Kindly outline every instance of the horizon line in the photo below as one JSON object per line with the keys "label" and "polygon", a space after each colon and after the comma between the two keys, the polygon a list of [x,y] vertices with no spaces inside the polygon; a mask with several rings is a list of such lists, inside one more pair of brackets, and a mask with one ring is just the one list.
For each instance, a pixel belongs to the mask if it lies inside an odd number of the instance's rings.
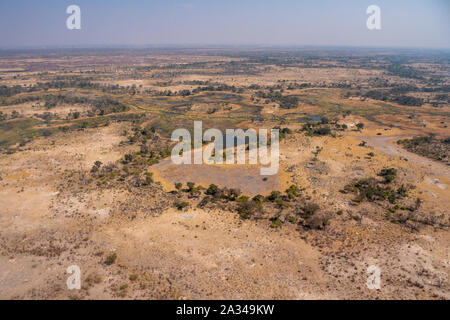
{"label": "horizon line", "polygon": [[331,45],[289,44],[141,44],[143,45],[135,44],[82,44],[78,45],[53,45],[31,46],[16,46],[0,47],[0,51],[18,51],[22,50],[26,51],[41,50],[69,50],[73,49],[77,50],[100,49],[156,49],[373,49],[418,50],[439,50],[450,51],[450,47],[413,46],[406,46],[360,45]]}

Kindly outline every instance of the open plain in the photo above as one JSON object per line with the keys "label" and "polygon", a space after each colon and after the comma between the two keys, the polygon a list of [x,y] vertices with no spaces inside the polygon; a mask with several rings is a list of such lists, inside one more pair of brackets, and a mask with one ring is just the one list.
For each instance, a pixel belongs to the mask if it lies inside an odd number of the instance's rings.
{"label": "open plain", "polygon": [[[450,158],[449,52],[443,51],[410,51],[323,49],[163,49],[0,52],[0,299],[450,299]],[[170,161],[171,133],[178,128],[192,129],[195,121],[202,120],[204,128],[280,129],[280,169],[275,176],[260,176],[258,165],[175,165]],[[81,267],[81,290],[68,290],[66,268],[72,265]],[[368,267],[374,265],[381,270],[381,288],[374,291],[367,288]]]}

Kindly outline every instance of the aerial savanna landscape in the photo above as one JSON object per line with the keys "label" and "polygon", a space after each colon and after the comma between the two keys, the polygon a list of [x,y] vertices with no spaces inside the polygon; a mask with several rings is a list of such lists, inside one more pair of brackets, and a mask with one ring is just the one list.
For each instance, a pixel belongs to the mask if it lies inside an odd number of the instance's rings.
{"label": "aerial savanna landscape", "polygon": [[[450,77],[450,50],[444,49],[342,47],[200,46],[129,47],[44,48],[0,50],[0,299],[149,299],[153,300],[242,299],[422,299],[445,300],[450,299]],[[191,143],[192,150],[202,152],[216,143],[202,134],[209,129],[273,130],[279,134],[279,155],[276,174],[261,175],[262,163],[177,163],[173,162],[174,131],[183,127],[193,135],[195,121],[202,123],[201,146]],[[80,289],[70,289],[68,267],[76,265],[81,271]],[[368,280],[375,269],[379,275],[375,286]],[[248,158],[251,143],[244,139],[245,154]],[[223,148],[223,159],[230,156]],[[276,143],[271,136],[268,147]]]}

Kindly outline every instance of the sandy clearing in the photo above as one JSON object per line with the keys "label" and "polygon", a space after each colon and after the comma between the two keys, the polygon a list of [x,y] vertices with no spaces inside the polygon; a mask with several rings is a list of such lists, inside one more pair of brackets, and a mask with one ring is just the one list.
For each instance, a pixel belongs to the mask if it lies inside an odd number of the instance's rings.
{"label": "sandy clearing", "polygon": [[190,165],[185,164],[177,165],[172,163],[170,159],[166,159],[157,164],[149,168],[158,172],[156,179],[161,178],[173,184],[179,182],[184,184],[191,181],[206,187],[211,184],[215,184],[224,187],[240,189],[244,194],[252,195],[269,193],[274,190],[279,190],[282,186],[279,175],[263,176],[260,173],[260,167],[255,165],[254,166],[246,165],[210,165],[206,164]]}

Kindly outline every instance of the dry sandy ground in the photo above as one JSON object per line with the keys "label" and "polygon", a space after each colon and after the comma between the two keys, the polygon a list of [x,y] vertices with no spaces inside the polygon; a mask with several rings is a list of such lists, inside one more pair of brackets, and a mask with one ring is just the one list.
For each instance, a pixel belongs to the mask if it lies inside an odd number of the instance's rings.
{"label": "dry sandy ground", "polygon": [[22,104],[6,106],[0,106],[0,110],[5,114],[10,114],[14,111],[17,111],[21,117],[31,117],[37,114],[41,115],[47,112],[52,114],[56,114],[59,118],[63,119],[67,117],[71,113],[76,111],[81,113],[85,113],[92,109],[88,106],[78,105],[62,105],[54,107],[50,109],[45,108],[43,105],[30,103],[26,103]]}
{"label": "dry sandy ground", "polygon": [[[395,155],[384,154],[384,148],[377,148],[377,140],[373,140],[375,148],[358,146],[361,137],[347,136],[340,138],[309,138],[296,133],[281,144],[281,165],[292,181],[305,188],[305,194],[322,205],[333,218],[325,230],[303,230],[287,222],[279,229],[271,229],[269,220],[241,220],[237,214],[219,210],[204,210],[192,208],[182,211],[174,210],[167,195],[157,184],[149,189],[103,188],[84,186],[72,187],[72,173],[90,168],[96,159],[106,163],[120,159],[129,147],[120,146],[122,126],[112,125],[104,128],[81,131],[75,135],[62,133],[32,141],[24,151],[11,155],[0,155],[0,298],[7,299],[80,299],[144,298],[149,299],[222,299],[340,299],[450,298],[449,283],[450,237],[447,229],[424,226],[415,231],[405,226],[391,223],[383,219],[383,212],[365,204],[355,207],[349,204],[350,197],[338,192],[353,177],[372,175],[388,165],[400,168],[403,179],[417,185],[416,192],[424,197],[424,209],[437,214],[448,213],[449,190],[436,184],[426,184],[427,170],[412,161],[407,162]],[[82,290],[68,290],[66,286],[66,268],[74,264],[80,266],[82,274]],[[366,287],[367,267],[373,263],[381,269],[381,290],[370,290]],[[311,164],[312,152],[317,146],[324,147],[317,160]],[[105,264],[105,258],[113,252],[117,254],[117,261],[111,265]],[[376,154],[370,161],[364,157],[370,150]],[[343,215],[334,214],[343,209]],[[442,177],[441,183],[448,184]]]}
{"label": "dry sandy ground", "polygon": [[226,165],[210,165],[206,164],[190,165],[185,164],[179,165],[173,164],[169,158],[151,167],[152,171],[157,174],[157,180],[166,185],[173,184],[179,182],[185,184],[191,180],[203,186],[208,186],[211,184],[215,184],[221,187],[234,188],[241,190],[244,194],[253,195],[261,194],[266,195],[272,191],[282,189],[282,183],[280,174],[261,176],[260,171],[260,166],[256,165],[244,165],[229,167]]}

